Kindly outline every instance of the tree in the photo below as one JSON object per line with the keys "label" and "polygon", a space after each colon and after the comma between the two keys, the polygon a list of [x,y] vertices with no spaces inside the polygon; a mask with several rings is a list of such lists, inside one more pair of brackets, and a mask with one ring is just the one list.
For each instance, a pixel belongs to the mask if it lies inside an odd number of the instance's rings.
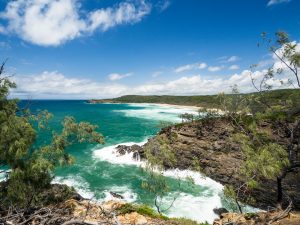
{"label": "tree", "polygon": [[[176,159],[174,154],[171,150],[169,146],[169,140],[165,138],[158,136],[155,141],[149,143],[144,147],[145,155],[147,160],[145,168],[146,175],[145,173],[146,179],[142,183],[142,188],[148,191],[149,193],[154,194],[154,204],[158,213],[161,214],[169,210],[173,205],[176,199],[174,196],[172,203],[168,207],[164,208],[162,206],[163,198],[169,193],[170,189],[169,185],[167,181],[166,177],[163,176],[163,171],[165,167],[165,163],[168,163],[168,166],[171,167],[175,165]],[[178,183],[180,188],[180,180]]]}
{"label": "tree", "polygon": [[182,123],[185,122],[193,122],[194,120],[194,115],[189,113],[183,113],[185,114],[180,114],[179,117],[180,119],[181,117]]}
{"label": "tree", "polygon": [[[290,97],[275,103],[271,101],[270,95],[274,86],[273,84],[279,81],[281,87],[288,87],[300,88],[298,69],[300,65],[300,50],[297,44],[290,41],[287,34],[283,32],[277,32],[275,42],[267,38],[266,33],[262,33],[263,43],[266,43],[269,50],[278,61],[267,69],[260,78],[255,78],[255,74],[254,70],[257,66],[255,65],[251,67],[252,71],[250,75],[253,86],[257,92],[252,94],[247,95],[237,104],[237,108],[242,109],[237,113],[230,110],[226,112],[232,120],[237,130],[237,134],[234,139],[241,144],[244,157],[244,163],[240,172],[245,178],[246,184],[241,185],[244,187],[256,187],[263,178],[270,179],[276,179],[277,183],[277,207],[281,210],[283,202],[283,193],[282,182],[288,173],[296,172],[300,167],[300,161],[297,152],[299,150],[300,118],[300,102],[293,97],[293,92],[291,92]],[[286,143],[283,146],[282,141],[274,139],[274,133],[280,134],[287,137]],[[228,102],[232,102],[232,96],[223,97],[224,106],[228,105]],[[273,132],[267,129],[262,129],[262,123],[268,126]],[[240,197],[235,189],[235,197]]]}
{"label": "tree", "polygon": [[8,166],[10,171],[4,170],[0,172],[7,173],[7,180],[5,184],[2,183],[1,199],[3,200],[2,204],[8,204],[12,203],[19,207],[28,207],[34,202],[36,197],[44,190],[49,187],[53,177],[53,171],[56,167],[71,164],[73,161],[73,157],[66,152],[66,148],[77,142],[86,142],[103,143],[104,139],[102,135],[96,131],[97,126],[84,122],[78,122],[72,117],[66,117],[62,122],[62,128],[61,132],[53,131],[52,141],[48,145],[37,147],[34,146],[37,136],[37,132],[34,128],[35,122],[40,129],[47,127],[47,121],[51,118],[51,114],[45,111],[35,115],[30,113],[28,109],[21,109],[18,105],[18,100],[8,98],[10,89],[16,88],[16,84],[10,81],[9,77],[5,75],[4,67],[5,63],[0,66],[0,166]]}

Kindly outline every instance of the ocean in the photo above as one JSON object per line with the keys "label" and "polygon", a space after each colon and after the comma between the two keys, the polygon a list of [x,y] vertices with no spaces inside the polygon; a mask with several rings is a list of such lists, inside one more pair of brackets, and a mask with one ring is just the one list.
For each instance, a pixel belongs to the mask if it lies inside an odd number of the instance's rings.
{"label": "ocean", "polygon": [[[53,182],[66,184],[73,187],[84,197],[99,201],[114,199],[110,192],[111,191],[122,195],[127,202],[146,204],[154,208],[154,195],[148,192],[141,187],[141,183],[145,178],[145,172],[141,167],[141,163],[132,159],[132,155],[126,155],[119,158],[115,152],[115,147],[120,144],[129,145],[138,144],[142,145],[149,138],[153,136],[159,132],[159,126],[161,122],[168,122],[177,123],[181,121],[178,115],[185,112],[197,114],[193,109],[171,106],[166,106],[150,104],[89,104],[83,101],[32,100],[29,105],[32,112],[43,110],[47,110],[55,116],[49,123],[50,129],[59,130],[61,127],[61,122],[65,116],[71,116],[75,117],[77,121],[87,121],[99,126],[99,130],[105,137],[105,145],[93,144],[77,144],[66,150],[75,157],[75,163],[70,166],[59,168],[55,171],[55,178]],[[165,214],[172,217],[183,217],[193,219],[200,222],[211,222],[218,216],[213,213],[213,209],[219,207],[226,205],[226,201],[222,196],[222,185],[195,172],[174,170],[164,172],[170,186],[170,192],[163,200],[163,204],[167,206],[176,198],[174,206]],[[48,143],[51,136],[51,132],[47,130],[41,130],[38,134],[38,140],[36,145],[40,146]],[[196,184],[191,185],[185,179],[191,176]],[[180,178],[180,190],[178,187],[178,178]],[[21,104],[25,104],[24,100]]]}

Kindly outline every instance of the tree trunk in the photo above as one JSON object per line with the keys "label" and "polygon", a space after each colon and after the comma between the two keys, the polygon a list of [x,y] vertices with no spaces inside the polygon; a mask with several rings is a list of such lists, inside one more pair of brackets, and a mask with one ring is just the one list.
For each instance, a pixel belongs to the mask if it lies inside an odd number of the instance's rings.
{"label": "tree trunk", "polygon": [[243,211],[241,206],[240,203],[239,203],[237,198],[235,198],[235,202],[237,206],[240,213],[241,214],[243,214]]}
{"label": "tree trunk", "polygon": [[277,177],[277,208],[281,210],[282,209],[283,197],[282,182],[282,177]]}

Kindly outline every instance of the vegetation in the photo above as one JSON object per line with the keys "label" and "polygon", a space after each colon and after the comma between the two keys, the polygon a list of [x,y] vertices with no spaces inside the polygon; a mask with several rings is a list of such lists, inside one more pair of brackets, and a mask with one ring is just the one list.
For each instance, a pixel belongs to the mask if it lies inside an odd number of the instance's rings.
{"label": "vegetation", "polygon": [[136,212],[142,215],[148,216],[152,218],[156,218],[165,220],[169,219],[169,218],[160,214],[159,214],[154,210],[148,206],[146,205],[142,205],[126,203],[126,204],[121,207],[118,211],[120,214],[124,214],[134,212]]}
{"label": "vegetation", "polygon": [[[148,103],[169,104],[204,107],[207,108],[216,108],[221,109],[220,102],[218,95],[214,95],[192,96],[169,96],[165,95],[161,96],[158,95],[154,96],[126,95],[118,98],[111,99],[97,100],[90,100],[90,102],[95,103],[107,102],[116,103]],[[282,99],[291,98],[295,102],[300,102],[300,90],[284,89],[281,90],[271,90],[267,93],[265,93],[265,97],[269,100],[268,101],[271,105],[275,105],[279,103]],[[246,97],[253,94],[257,95],[257,93],[241,94]]]}
{"label": "vegetation", "polygon": [[145,155],[147,162],[145,169],[146,173],[145,174],[146,179],[142,183],[142,188],[146,190],[150,193],[155,195],[154,202],[157,212],[161,215],[170,209],[173,205],[177,197],[175,197],[170,205],[166,208],[162,207],[163,198],[169,193],[169,185],[166,179],[163,175],[163,171],[165,167],[164,163],[166,159],[170,166],[174,165],[176,159],[174,153],[170,150],[169,145],[170,140],[160,137],[156,141],[152,143],[147,145],[144,150],[145,150]]}
{"label": "vegetation", "polygon": [[[242,150],[245,160],[240,172],[246,182],[237,187],[227,186],[224,192],[230,197],[234,199],[241,213],[242,209],[238,201],[248,199],[250,190],[257,187],[263,179],[277,179],[277,207],[282,210],[284,193],[282,185],[282,182],[288,173],[297,172],[300,167],[299,157],[297,153],[299,147],[300,121],[300,107],[298,95],[300,86],[298,72],[300,65],[299,53],[296,48],[296,44],[292,43],[284,32],[276,32],[276,42],[274,42],[263,34],[263,39],[268,45],[269,50],[276,56],[280,63],[280,67],[275,64],[269,68],[259,81],[251,77],[253,86],[258,93],[245,96],[239,94],[236,87],[233,88],[233,94],[229,96],[222,94],[220,97],[224,111],[238,131],[233,140],[237,142],[242,146]],[[272,84],[275,79],[279,79],[282,85],[294,85],[295,89],[288,94],[285,98],[275,103],[270,97],[270,93],[274,93]],[[282,140],[274,140],[273,135],[274,132],[279,133],[284,133],[288,138],[288,146],[286,149],[282,144]],[[292,201],[285,195],[289,202],[286,212],[290,211],[292,207]],[[269,124],[270,129],[261,129],[261,124]],[[289,79],[285,78],[289,75]],[[295,85],[293,81],[296,81]]]}
{"label": "vegetation", "polygon": [[22,109],[18,107],[17,100],[8,98],[10,89],[17,87],[5,74],[4,62],[0,68],[0,163],[1,167],[7,167],[11,170],[1,170],[1,173],[6,173],[6,182],[1,184],[0,198],[2,207],[12,205],[20,208],[24,207],[29,208],[39,199],[38,196],[49,187],[53,177],[53,171],[56,167],[71,164],[73,161],[73,157],[66,152],[66,148],[77,142],[81,143],[84,142],[103,143],[104,140],[102,135],[96,131],[97,126],[84,122],[78,122],[72,117],[66,117],[62,122],[62,130],[59,132],[53,131],[52,139],[49,144],[36,148],[34,144],[37,138],[37,132],[34,128],[35,125],[39,129],[43,129],[47,128],[47,121],[51,118],[51,114],[47,112],[42,112],[36,115],[30,113],[28,109]]}
{"label": "vegetation", "polygon": [[[166,220],[171,220],[175,222],[177,223],[175,224],[194,225],[200,225],[198,224],[198,223],[192,220],[184,218],[170,218],[160,214],[156,212],[152,209],[145,205],[141,205],[126,203],[128,204],[123,205],[118,211],[118,213],[123,214],[134,212],[136,212],[142,215],[152,217],[150,218],[154,218]],[[203,223],[199,224],[201,225],[208,225],[208,223]]]}
{"label": "vegetation", "polygon": [[[282,182],[288,173],[295,173],[300,169],[299,150],[300,126],[300,94],[298,80],[298,71],[300,63],[296,46],[290,41],[285,33],[279,32],[276,35],[275,45],[263,35],[263,40],[269,44],[269,49],[279,60],[281,67],[276,63],[264,73],[260,78],[254,79],[253,73],[250,74],[253,87],[257,90],[255,93],[241,94],[236,85],[232,87],[232,94],[220,94],[214,97],[214,101],[218,102],[220,109],[225,113],[224,115],[235,129],[235,134],[231,140],[239,144],[244,161],[239,171],[242,182],[237,186],[227,185],[224,193],[235,201],[238,211],[243,212],[241,201],[252,204],[254,200],[252,196],[252,190],[258,188],[261,183],[271,179],[277,181],[277,205],[279,209],[288,206],[282,215],[291,210],[292,202],[290,198],[284,194]],[[168,135],[168,140],[161,143],[157,143],[158,146],[146,146],[147,151],[151,153],[146,158],[154,165],[161,165],[164,161],[164,168],[168,168],[163,153],[170,152],[168,142],[172,141],[172,135]],[[116,99],[123,101],[137,102],[141,101],[145,102],[149,101],[154,102],[158,96],[127,96]],[[218,115],[216,111],[203,108],[198,113],[205,117],[201,121],[209,123]],[[181,116],[183,122],[192,122],[198,118],[185,114]],[[292,89],[273,90],[273,83],[277,81],[282,87],[295,87]],[[163,196],[169,191],[153,183],[149,187],[155,186],[164,193],[156,196]],[[274,139],[274,134],[278,135],[283,138]],[[164,101],[169,98],[169,96],[156,101]],[[152,182],[157,178],[151,177]],[[257,67],[252,66],[252,71]],[[154,141],[151,145],[156,145]],[[160,180],[159,184],[164,183]],[[283,205],[284,202],[289,204]]]}

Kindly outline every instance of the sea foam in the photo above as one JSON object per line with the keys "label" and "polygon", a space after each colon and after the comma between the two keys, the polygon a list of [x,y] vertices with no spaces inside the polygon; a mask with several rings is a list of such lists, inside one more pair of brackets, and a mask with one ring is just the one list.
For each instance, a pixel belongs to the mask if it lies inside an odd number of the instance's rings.
{"label": "sea foam", "polygon": [[121,143],[116,145],[105,147],[100,149],[94,150],[93,155],[93,157],[100,160],[109,162],[113,164],[128,165],[134,165],[139,166],[143,163],[141,161],[135,160],[133,158],[133,152],[127,154],[121,155],[120,156],[117,152],[117,146],[122,145],[131,146],[136,144],[141,146],[145,144],[147,141],[137,143],[133,142]]}
{"label": "sea foam", "polygon": [[[206,193],[204,191],[200,196],[195,196],[187,193],[177,192],[171,192],[164,198],[163,202],[163,206],[168,207],[172,202],[176,195],[176,199],[173,206],[165,214],[171,217],[184,217],[195,220],[199,222],[206,222],[212,223],[214,219],[218,217],[213,211],[214,208],[222,207],[221,196],[223,190],[223,186],[219,183],[197,172],[189,170],[183,170],[175,169],[173,170],[167,170],[162,172],[164,176],[183,180],[188,179],[192,179],[195,185],[198,185],[202,187],[205,187],[210,191]],[[136,161],[133,157],[133,153],[126,154],[121,156],[117,153],[116,148],[119,145],[123,145],[130,146],[135,144],[139,145],[143,145],[145,142],[136,143],[132,142],[127,143],[121,143],[117,145],[102,148],[94,151],[94,156],[95,158],[103,161],[107,161],[114,164],[133,165],[143,167],[145,166],[145,162],[141,161]],[[112,197],[107,190],[105,200],[110,200]],[[136,200],[133,198],[129,198],[130,202],[134,202]],[[116,192],[119,193],[120,192],[116,188]],[[126,195],[124,200],[127,200]],[[128,194],[131,195],[132,193]]]}
{"label": "sea foam", "polygon": [[[134,202],[137,200],[137,194],[132,191],[129,187],[125,186],[113,186],[108,190],[106,190],[103,192],[105,197],[100,200],[103,201],[107,201],[112,200],[117,201]],[[122,199],[114,197],[110,192],[113,192],[119,194],[123,197]]]}
{"label": "sea foam", "polygon": [[70,187],[73,187],[76,191],[79,194],[84,198],[89,199],[93,199],[94,197],[94,195],[92,191],[90,190],[89,185],[82,177],[78,176],[70,176],[64,177],[56,176],[52,182],[53,184],[57,183],[58,184],[64,184]]}
{"label": "sea foam", "polygon": [[138,118],[155,120],[160,121],[176,122],[180,122],[181,120],[179,117],[180,114],[189,113],[189,114],[198,115],[198,112],[194,109],[187,107],[165,106],[161,105],[147,104],[128,104],[129,106],[136,107],[132,109],[114,110],[114,112],[121,113],[122,113],[127,117],[134,117]]}

